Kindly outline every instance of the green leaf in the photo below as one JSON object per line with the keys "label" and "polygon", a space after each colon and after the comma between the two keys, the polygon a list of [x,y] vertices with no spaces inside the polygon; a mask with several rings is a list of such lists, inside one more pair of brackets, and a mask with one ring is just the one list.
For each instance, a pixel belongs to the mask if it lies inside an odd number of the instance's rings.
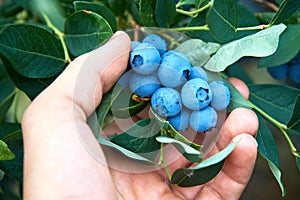
{"label": "green leaf", "polygon": [[127,7],[127,1],[121,0],[123,1],[117,0],[106,0],[109,6],[110,10],[111,10],[116,14],[114,15],[121,16],[122,16],[125,11]]}
{"label": "green leaf", "polygon": [[100,127],[104,128],[104,125],[105,119],[107,116],[111,108],[112,103],[114,102],[122,91],[122,87],[118,84],[115,84],[108,92],[103,95],[100,105],[97,107],[95,112],[96,112],[98,120]]}
{"label": "green leaf", "polygon": [[[209,42],[207,43],[203,41],[200,39],[190,39],[180,44],[175,50],[176,50],[186,55],[189,60],[193,66],[202,66],[209,60],[210,56],[216,52],[220,47],[220,45],[216,43]],[[194,51],[191,51],[191,49],[194,49]]]}
{"label": "green leaf", "polygon": [[133,159],[145,162],[151,164],[153,164],[154,163],[150,160],[144,157],[125,148],[113,143],[110,141],[104,138],[100,135],[98,138],[98,142],[102,145],[104,145],[115,149],[119,151],[126,156]]}
{"label": "green leaf", "polygon": [[240,107],[252,109],[252,105],[247,101],[244,98],[241,94],[230,82],[225,79],[223,80],[229,88],[230,90],[231,98],[229,106],[227,108],[227,112],[230,112],[235,109]]}
{"label": "green leaf", "polygon": [[155,20],[159,27],[167,28],[171,26],[173,22],[176,15],[176,9],[175,4],[173,0],[157,0],[156,4],[155,13]]}
{"label": "green leaf", "polygon": [[274,138],[271,131],[270,130],[263,120],[263,118],[257,113],[256,113],[258,117],[259,121],[259,128],[257,133],[256,134],[256,138],[258,145],[258,151],[263,158],[268,162],[268,165],[270,169],[277,181],[280,187],[282,192],[282,196],[284,196],[286,192],[281,178],[280,164],[278,148]]}
{"label": "green leaf", "polygon": [[51,77],[58,74],[63,71],[66,63],[64,59],[64,52],[59,39],[49,32],[42,28],[33,25],[25,24],[15,24],[7,27],[1,32],[0,37],[0,52],[1,56],[6,58],[9,62],[14,71],[25,77],[30,78],[46,78]]}
{"label": "green leaf", "polygon": [[300,45],[290,45],[293,44],[300,44],[300,25],[287,25],[287,29],[281,34],[279,42],[278,47],[275,53],[269,56],[260,59],[259,63],[259,67],[267,67],[278,66],[282,64],[284,64],[288,62],[297,55],[300,50]]}
{"label": "green leaf", "polygon": [[279,122],[286,125],[290,129],[300,131],[300,90],[296,88],[287,85],[275,84],[261,84],[257,85],[249,85],[250,93],[250,101],[267,113],[273,118]]}
{"label": "green leaf", "polygon": [[156,140],[161,143],[170,144],[170,143],[174,145],[179,152],[187,159],[192,162],[201,162],[202,160],[202,153],[199,151],[184,143],[173,138],[166,136],[162,135],[164,136],[160,136],[156,137]]}
{"label": "green leaf", "polygon": [[96,47],[100,46],[110,38],[113,34],[113,33],[108,23],[104,18],[97,14],[93,12],[89,11],[85,11],[79,10],[81,11],[77,11],[69,17],[67,19],[65,22],[65,38],[67,46],[72,55],[77,56],[85,53],[95,49]]}
{"label": "green leaf", "polygon": [[1,124],[0,125],[0,139],[7,143],[8,142],[11,140],[21,139],[18,137],[12,137],[15,133],[20,132],[21,132],[21,125],[16,123],[3,123]]}
{"label": "green leaf", "polygon": [[120,134],[116,134],[109,138],[110,141],[131,151],[135,153],[137,153],[149,159],[154,159],[156,156],[160,147],[160,143],[156,141],[156,137],[158,137],[161,133],[161,128],[157,122],[156,124],[156,121],[152,119],[144,119],[137,122],[130,127],[124,132]]}
{"label": "green leaf", "polygon": [[3,58],[2,59],[2,60],[5,65],[7,71],[11,79],[14,83],[16,87],[25,92],[28,97],[32,100],[42,91],[52,83],[57,76],[55,76],[47,78],[31,78],[25,77],[16,72],[11,65],[7,59]]}
{"label": "green leaf", "polygon": [[296,158],[296,162],[298,169],[299,171],[300,169],[300,157],[298,155]]}
{"label": "green leaf", "polygon": [[11,160],[15,158],[15,156],[12,151],[11,151],[7,145],[4,141],[0,140],[0,161],[7,160]]}
{"label": "green leaf", "polygon": [[235,142],[230,144],[224,149],[218,153],[204,161],[194,167],[188,168],[182,168],[178,169],[173,173],[171,181],[172,184],[177,184],[178,186],[185,187],[195,186],[203,184],[209,181],[215,177],[220,171],[221,170],[224,163],[225,158],[232,152],[238,143],[239,142]]}
{"label": "green leaf", "polygon": [[144,26],[152,27],[156,27],[157,26],[155,22],[155,14],[156,0],[140,0],[139,7],[139,11],[141,19],[142,22]]}
{"label": "green leaf", "polygon": [[15,156],[15,158],[11,160],[1,161],[0,164],[0,169],[6,174],[15,179],[21,183],[23,182],[23,153],[23,140],[21,139],[17,139],[19,140],[12,140],[6,143]]}
{"label": "green leaf", "polygon": [[279,9],[276,13],[276,14],[273,18],[269,24],[271,25],[276,24],[282,23],[283,22],[297,11],[300,7],[300,1],[296,0],[284,0],[280,5]]}
{"label": "green leaf", "polygon": [[117,99],[112,103],[111,108],[111,112],[114,117],[121,118],[128,118],[138,113],[144,109],[148,104],[148,102],[136,102],[132,100],[131,95],[132,95],[131,92],[127,91],[128,90],[124,90],[116,97],[111,97]]}
{"label": "green leaf", "polygon": [[[0,170],[0,183],[4,177],[5,174],[2,170]],[[0,193],[1,193],[1,190],[0,190]],[[0,188],[0,189],[2,189]]]}
{"label": "green leaf", "polygon": [[6,72],[4,67],[1,61],[0,62],[0,122],[2,122],[5,118],[7,112],[11,105],[15,95],[15,87],[13,83]]}
{"label": "green leaf", "polygon": [[[279,25],[275,25],[267,29],[260,31],[256,33],[231,42],[224,45],[212,56],[204,66],[207,69],[213,71],[223,71],[227,67],[234,63],[242,57],[245,56],[264,57],[273,54],[276,50],[278,46],[279,38],[280,34],[287,28],[283,23]],[[263,46],[265,48],[260,48]]]}
{"label": "green leaf", "polygon": [[98,14],[104,18],[110,25],[113,31],[116,31],[117,28],[116,17],[113,12],[102,3],[100,2],[92,2],[80,1],[76,1],[75,0],[74,5],[76,11],[81,10],[86,10],[94,12]]}
{"label": "green leaf", "polygon": [[50,20],[53,25],[61,31],[63,30],[63,24],[65,20],[65,19],[62,15],[63,11],[61,6],[59,5],[59,1],[57,0],[29,0],[30,7],[33,13],[38,13],[42,19],[45,14]]}
{"label": "green leaf", "polygon": [[238,15],[239,17],[238,9],[238,5],[236,1],[237,0],[212,0],[212,5],[209,9],[206,17],[206,21],[209,28],[214,35],[218,40],[218,41],[225,42],[230,40],[234,35],[236,31],[236,29],[238,25]]}
{"label": "green leaf", "polygon": [[225,72],[226,72],[227,77],[234,77],[238,78],[247,84],[252,84],[253,82],[249,75],[248,74],[245,70],[240,64],[236,63],[234,63],[234,64],[228,67]]}

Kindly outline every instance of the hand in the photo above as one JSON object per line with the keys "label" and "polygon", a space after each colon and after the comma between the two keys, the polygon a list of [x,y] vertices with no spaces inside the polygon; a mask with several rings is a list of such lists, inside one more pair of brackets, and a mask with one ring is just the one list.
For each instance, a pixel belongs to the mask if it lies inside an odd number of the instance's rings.
{"label": "hand", "polygon": [[[252,173],[256,158],[257,148],[253,135],[257,132],[258,125],[257,118],[252,111],[245,109],[236,109],[228,117],[222,128],[220,138],[215,148],[211,153],[215,153],[227,146],[232,140],[240,140],[238,145],[227,159],[221,172],[211,181],[204,185],[190,188],[170,187],[164,180],[164,175],[157,171],[140,174],[128,173],[111,169],[107,167],[102,149],[98,144],[86,122],[86,120],[100,103],[102,94],[109,90],[118,77],[125,71],[131,46],[129,36],[119,31],[103,46],[74,60],[58,78],[33,101],[24,114],[22,124],[24,139],[24,199],[137,199],[238,199],[246,186]],[[230,80],[242,93],[246,98],[249,94],[245,85],[237,79]],[[181,165],[184,161],[180,161],[171,166],[172,171],[176,165]]]}

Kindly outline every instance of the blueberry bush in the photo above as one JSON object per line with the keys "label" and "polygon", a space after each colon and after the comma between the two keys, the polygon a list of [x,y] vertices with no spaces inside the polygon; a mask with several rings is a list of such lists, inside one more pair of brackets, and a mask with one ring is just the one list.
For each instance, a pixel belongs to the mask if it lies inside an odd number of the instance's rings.
{"label": "blueberry bush", "polygon": [[[131,56],[128,66],[137,69],[124,74],[109,92],[104,95],[101,103],[93,115],[88,120],[100,144],[113,148],[128,158],[154,165],[163,165],[171,183],[186,187],[202,184],[212,179],[221,169],[225,159],[235,147],[236,143],[231,144],[219,153],[203,161],[202,145],[195,142],[184,135],[188,122],[183,122],[188,118],[192,118],[190,125],[198,132],[205,132],[215,126],[218,113],[209,106],[220,107],[228,113],[239,107],[249,108],[256,112],[259,120],[259,129],[256,135],[260,156],[265,159],[278,184],[283,196],[286,192],[282,179],[279,152],[273,130],[280,131],[295,159],[295,164],[300,170],[300,155],[295,144],[294,138],[300,137],[300,91],[297,87],[300,80],[300,0],[268,0],[259,2],[265,6],[266,11],[254,12],[237,0],[89,0],[84,1],[64,0],[4,0],[0,7],[0,190],[0,194],[17,198],[9,185],[13,184],[20,191],[22,190],[23,166],[23,145],[21,123],[21,116],[27,105],[53,81],[65,68],[75,58],[102,45],[118,30],[137,30],[144,36],[139,40],[133,37]],[[204,107],[205,112],[191,111],[181,106],[175,115],[169,116],[159,113],[161,108],[169,105],[159,104],[161,96],[173,97],[166,100],[171,102],[178,97],[188,106],[196,106],[191,101],[190,90],[178,96],[177,88],[184,84],[201,86],[201,92],[194,94],[200,97],[211,98]],[[151,117],[140,120],[123,132],[107,138],[102,135],[99,127],[104,128],[117,118],[128,118],[140,112],[149,104],[153,104],[150,109]],[[239,61],[252,57],[258,58],[258,65],[253,67],[266,68],[275,79],[290,79],[293,83],[281,81],[277,83],[257,84],[240,65]],[[164,147],[167,143],[173,145],[187,159],[198,164],[191,168],[180,168],[170,175],[164,155]],[[225,79],[229,76],[235,76],[245,81],[250,89],[250,98],[246,101],[239,92]],[[178,55],[171,50],[177,49],[189,59],[184,69],[179,69],[170,76],[171,71],[168,66],[174,66],[177,62],[171,63],[174,58],[167,60],[167,55]],[[151,64],[157,67],[153,70],[138,68],[143,62],[142,58],[150,56]],[[210,80],[211,74],[217,75],[219,80]],[[206,121],[204,125],[199,122],[203,115]],[[150,49],[151,53],[144,53],[143,49]],[[220,98],[219,92],[225,96],[220,100],[214,100]],[[185,59],[179,59],[181,63],[186,63]],[[162,88],[161,82],[169,87]],[[212,94],[207,95],[211,86]],[[186,82],[181,76],[191,80]],[[165,59],[166,65],[160,63]],[[153,33],[152,38],[146,38]],[[156,98],[151,98],[152,93]]]}

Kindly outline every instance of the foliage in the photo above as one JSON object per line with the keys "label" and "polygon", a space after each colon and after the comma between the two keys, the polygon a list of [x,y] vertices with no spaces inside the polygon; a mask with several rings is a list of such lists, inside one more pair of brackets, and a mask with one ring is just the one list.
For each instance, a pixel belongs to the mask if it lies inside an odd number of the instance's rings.
{"label": "foliage", "polygon": [[[237,90],[228,82],[231,90],[232,98],[228,113],[239,106],[252,109],[258,114],[260,125],[256,138],[260,155],[266,160],[280,187],[283,195],[285,195],[280,169],[279,150],[268,123],[281,131],[296,159],[295,163],[300,170],[300,156],[289,134],[300,136],[300,89],[282,84],[253,84],[247,73],[236,63],[243,57],[259,57],[259,67],[271,67],[290,61],[300,50],[300,2],[295,0],[267,1],[270,11],[255,13],[235,0],[182,0],[178,1],[168,0],[88,0],[84,1],[62,0],[6,0],[0,7],[0,162],[0,180],[14,179],[22,185],[23,161],[23,144],[19,117],[25,108],[20,109],[20,97],[23,93],[32,100],[50,84],[65,68],[73,60],[78,56],[96,48],[106,42],[115,31],[141,27],[159,27],[174,31],[182,32],[200,42],[199,51],[203,52],[208,60],[204,66],[208,70],[218,72],[224,77],[233,74],[249,83],[250,99],[245,101]],[[116,149],[129,158],[156,165],[163,165],[170,179],[170,183],[185,187],[202,184],[212,179],[221,169],[225,159],[237,144],[231,144],[217,155],[202,161],[201,145],[194,143],[177,131],[166,121],[152,112],[152,118],[141,120],[122,133],[106,138],[96,131],[98,127],[110,125],[112,113],[121,118],[131,117],[145,108],[148,102],[136,102],[132,100],[128,105],[122,103],[124,95],[117,84],[103,98],[102,102],[95,112],[97,127],[93,128],[100,144]],[[168,170],[164,154],[164,147],[172,144],[188,160],[199,163],[192,168],[181,168],[176,170],[172,176]],[[23,103],[28,104],[28,99],[23,97]],[[158,154],[159,160],[154,160]]]}

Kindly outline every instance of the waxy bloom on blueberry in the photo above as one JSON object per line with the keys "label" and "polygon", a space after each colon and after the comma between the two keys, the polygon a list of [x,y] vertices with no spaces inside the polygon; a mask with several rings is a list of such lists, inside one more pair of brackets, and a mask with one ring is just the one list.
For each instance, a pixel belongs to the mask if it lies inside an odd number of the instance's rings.
{"label": "waxy bloom on blueberry", "polygon": [[157,48],[161,55],[165,53],[166,51],[167,46],[166,42],[163,38],[156,34],[152,34],[148,35],[144,38],[142,42],[145,43],[149,43],[153,45],[153,46]]}
{"label": "waxy bloom on blueberry", "polygon": [[191,65],[189,61],[186,57],[185,55],[176,51],[172,50],[173,51],[169,51],[163,55],[161,64],[158,70],[158,75],[159,79],[164,86],[173,88],[182,85],[188,78],[190,74],[191,69]]}
{"label": "waxy bloom on blueberry", "polygon": [[185,108],[183,108],[181,112],[177,115],[173,117],[168,117],[167,120],[172,125],[175,130],[180,131],[186,131],[188,128],[189,124],[189,120],[191,111]]}
{"label": "waxy bloom on blueberry", "polygon": [[214,81],[209,84],[209,85],[212,92],[212,96],[211,105],[214,109],[218,111],[223,110],[229,105],[231,97],[230,91],[227,85],[222,81]]}
{"label": "waxy bloom on blueberry", "polygon": [[145,75],[149,75],[156,71],[161,59],[159,51],[152,45],[148,43],[143,43],[139,44],[131,51],[130,56],[130,65],[133,71],[137,73]]}
{"label": "waxy bloom on blueberry", "polygon": [[159,88],[161,87],[160,83],[156,75],[157,74],[149,75],[143,75],[135,73],[133,73],[130,78],[129,82],[129,86],[132,92],[138,96],[142,98],[149,97],[151,97],[154,92]]}
{"label": "waxy bloom on blueberry", "polygon": [[163,87],[155,91],[151,99],[151,105],[154,111],[157,113],[161,116],[166,117],[170,117],[175,116],[180,113],[182,106],[180,95],[175,89]]}
{"label": "waxy bloom on blueberry", "polygon": [[217,122],[217,114],[215,110],[212,107],[208,106],[205,109],[197,111],[193,111],[190,116],[190,120],[189,125],[190,123],[191,128],[197,132],[205,132],[209,130],[211,128],[215,127]]}
{"label": "waxy bloom on blueberry", "polygon": [[204,108],[209,105],[210,101],[211,103],[212,95],[211,90],[208,84],[205,80],[199,78],[195,78],[188,81],[184,84],[181,91],[182,103],[188,108],[192,110],[200,110]]}
{"label": "waxy bloom on blueberry", "polygon": [[205,71],[202,67],[200,67],[194,66],[196,67],[192,67],[191,70],[189,77],[189,79],[200,78],[206,81],[208,81],[208,77],[206,72]]}

